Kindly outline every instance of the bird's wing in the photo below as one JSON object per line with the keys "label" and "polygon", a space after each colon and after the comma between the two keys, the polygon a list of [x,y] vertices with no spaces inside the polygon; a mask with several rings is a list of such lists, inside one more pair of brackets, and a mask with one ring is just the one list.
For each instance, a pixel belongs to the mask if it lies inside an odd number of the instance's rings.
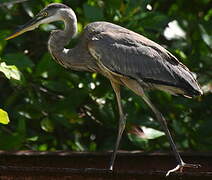
{"label": "bird's wing", "polygon": [[[88,45],[91,53],[94,57],[96,59],[108,69],[111,71],[134,79],[143,81],[149,83],[174,86],[179,86],[179,82],[184,82],[180,79],[186,79],[186,76],[189,76],[192,81],[192,76],[186,67],[182,64],[172,55],[162,47],[155,43],[142,36],[136,35],[136,33],[132,34],[127,33],[123,32],[118,33],[108,32],[102,32],[92,37]],[[142,42],[141,38],[144,38]]]}

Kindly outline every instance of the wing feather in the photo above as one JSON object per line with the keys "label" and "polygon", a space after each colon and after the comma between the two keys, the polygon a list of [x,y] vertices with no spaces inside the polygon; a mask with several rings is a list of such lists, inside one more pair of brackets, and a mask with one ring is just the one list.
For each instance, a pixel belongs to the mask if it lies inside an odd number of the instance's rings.
{"label": "wing feather", "polygon": [[120,27],[120,29],[116,28],[111,28],[106,31],[99,32],[93,35],[91,39],[88,44],[89,49],[94,58],[99,60],[99,62],[105,66],[109,70],[118,74],[126,76],[136,80],[151,84],[157,84],[161,85],[172,86],[186,90],[195,91],[199,91],[199,88],[194,77],[187,67],[178,61],[174,56],[161,46],[146,38],[138,34],[128,30]]}
{"label": "wing feather", "polygon": [[101,62],[108,69],[116,73],[130,77],[136,79],[143,79],[146,81],[150,80],[159,81],[163,81],[167,83],[175,83],[176,78],[171,67],[169,67],[173,65],[167,61],[154,49],[145,45],[135,42],[130,42],[126,40],[126,38],[115,37],[108,33],[103,33],[97,35],[93,40],[89,42],[89,48],[92,52]]}

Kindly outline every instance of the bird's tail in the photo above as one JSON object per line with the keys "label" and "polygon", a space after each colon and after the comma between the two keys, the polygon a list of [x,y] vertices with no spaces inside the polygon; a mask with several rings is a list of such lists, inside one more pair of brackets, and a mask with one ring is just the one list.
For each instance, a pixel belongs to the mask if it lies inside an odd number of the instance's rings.
{"label": "bird's tail", "polygon": [[[203,95],[203,91],[201,90],[200,86],[197,81],[196,79],[196,75],[193,75],[195,74],[189,71],[186,71],[186,78],[183,78],[183,74],[181,77],[182,77],[179,82],[180,86],[183,91],[184,92],[180,95],[182,95],[186,97],[191,97]],[[185,74],[185,71],[184,72]]]}
{"label": "bird's tail", "polygon": [[191,98],[195,96],[199,96],[203,94],[203,92],[200,87],[196,79],[190,71],[181,71],[180,77],[179,75],[176,75],[176,79],[178,79],[176,83],[165,83],[155,84],[155,87],[158,89],[165,91],[174,95],[185,96],[183,97]]}
{"label": "bird's tail", "polygon": [[188,87],[184,89],[184,94],[181,94],[186,97],[191,97],[203,95],[203,92],[200,87],[198,83],[196,81],[195,86],[193,83],[192,86]]}

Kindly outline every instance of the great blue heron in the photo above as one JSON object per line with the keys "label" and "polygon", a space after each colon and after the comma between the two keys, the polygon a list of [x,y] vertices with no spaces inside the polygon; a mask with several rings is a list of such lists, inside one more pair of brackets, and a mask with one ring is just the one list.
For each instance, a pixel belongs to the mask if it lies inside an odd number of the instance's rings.
{"label": "great blue heron", "polygon": [[8,40],[17,36],[25,32],[30,31],[36,28],[41,24],[46,23],[50,23],[54,21],[63,21],[65,25],[64,30],[56,30],[52,31],[48,42],[48,49],[55,60],[64,67],[79,71],[87,71],[99,73],[108,78],[116,95],[120,117],[119,121],[118,134],[115,146],[110,163],[109,169],[113,171],[113,166],[122,134],[125,128],[126,120],[122,108],[120,90],[120,86],[125,86],[141,97],[147,103],[154,113],[157,119],[161,124],[169,141],[178,163],[175,169],[168,170],[167,175],[178,170],[182,171],[183,167],[190,167],[197,168],[199,165],[190,164],[184,163],[175,145],[168,129],[166,121],[162,114],[158,111],[145,94],[143,90],[153,89],[157,89],[165,91],[175,95],[181,95],[186,97],[201,96],[202,92],[195,78],[186,66],[179,62],[177,58],[161,46],[141,35],[117,25],[107,22],[94,22],[87,25],[76,47],[69,49],[63,48],[68,44],[70,40],[77,32],[77,19],[73,10],[69,7],[63,4],[57,3],[49,4],[49,5],[38,13],[34,18],[20,28],[14,33],[5,39]]}

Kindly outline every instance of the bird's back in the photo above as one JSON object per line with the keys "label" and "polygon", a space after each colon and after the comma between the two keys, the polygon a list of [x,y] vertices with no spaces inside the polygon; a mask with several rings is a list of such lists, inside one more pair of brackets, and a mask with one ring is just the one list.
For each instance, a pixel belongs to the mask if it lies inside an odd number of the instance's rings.
{"label": "bird's back", "polygon": [[158,44],[141,35],[120,26],[111,23],[105,22],[95,22],[88,25],[85,29],[86,34],[88,34],[89,48],[93,56],[101,62],[106,69],[114,73],[120,74],[126,76],[139,82],[141,85],[146,86],[153,87],[170,92],[173,94],[180,94],[193,97],[191,96],[199,95],[202,93],[196,80],[193,75],[186,66],[179,62],[175,56],[174,56],[164,48]]}

